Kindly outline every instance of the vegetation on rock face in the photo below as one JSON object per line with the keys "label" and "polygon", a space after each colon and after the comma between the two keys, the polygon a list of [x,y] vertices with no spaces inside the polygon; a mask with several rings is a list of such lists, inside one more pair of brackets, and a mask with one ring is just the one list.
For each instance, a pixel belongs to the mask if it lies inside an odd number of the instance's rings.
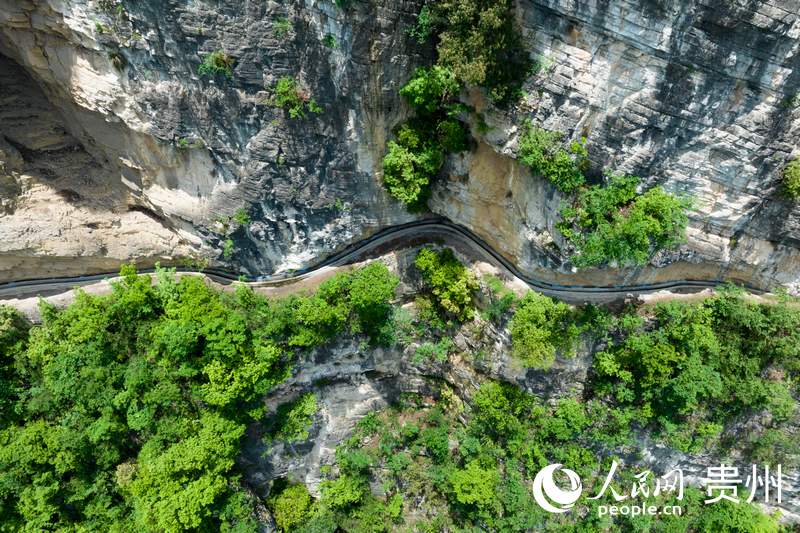
{"label": "vegetation on rock face", "polygon": [[531,68],[530,56],[523,46],[522,37],[516,25],[513,0],[441,0],[430,4],[430,8],[421,12],[418,21],[418,37],[428,34],[424,29],[433,25],[439,30],[437,47],[438,57],[437,64],[451,70],[456,78],[461,82],[486,88],[493,101],[505,102],[515,95]]}
{"label": "vegetation on rock face", "polygon": [[308,439],[310,430],[313,423],[313,418],[318,409],[316,397],[313,393],[308,393],[301,396],[292,402],[279,406],[274,421],[274,425],[269,433],[271,438],[290,442],[296,442]]}
{"label": "vegetation on rock face", "polygon": [[390,194],[398,200],[409,206],[415,207],[425,203],[427,199],[430,182],[442,166],[444,159],[444,155],[440,147],[431,136],[427,135],[422,128],[415,128],[413,124],[408,123],[401,126],[394,141],[390,141],[387,146],[387,152],[383,160],[383,181]]}
{"label": "vegetation on rock face", "polygon": [[[704,505],[704,494],[696,488],[687,487],[682,501],[672,491],[654,495],[652,490],[637,497],[637,505],[681,505],[684,513],[674,516],[665,514],[649,517],[621,515],[598,517],[598,506],[614,501],[581,499],[577,507],[566,514],[553,514],[542,509],[534,500],[530,488],[534,475],[547,464],[562,463],[580,474],[585,495],[598,493],[612,458],[598,458],[598,445],[614,450],[632,440],[631,420],[594,400],[584,403],[570,397],[548,406],[512,385],[488,381],[482,385],[466,407],[449,401],[446,386],[435,404],[423,398],[407,397],[378,415],[374,413],[362,420],[354,434],[336,450],[337,473],[323,483],[323,497],[312,504],[313,510],[296,531],[318,531],[321,523],[327,531],[385,531],[389,530],[440,531],[480,530],[501,531],[543,530],[548,531],[779,531],[776,521],[748,503]],[[636,482],[636,468],[625,467],[617,471],[614,487],[632,487]],[[367,479],[382,487],[382,496],[375,496],[368,490]]]}
{"label": "vegetation on rock face", "polygon": [[794,159],[785,166],[782,174],[783,180],[782,184],[785,195],[792,199],[796,199],[800,198],[800,160]]}
{"label": "vegetation on rock face", "polygon": [[673,247],[683,242],[685,229],[688,219],[685,212],[690,205],[688,201],[666,192],[660,187],[654,187],[641,194],[637,193],[638,178],[630,176],[614,176],[606,186],[591,186],[580,191],[573,206],[563,210],[559,229],[568,241],[575,245],[578,254],[571,259],[577,267],[596,266],[611,262],[621,265],[641,265],[646,263],[656,251]]}
{"label": "vegetation on rock face", "polygon": [[460,0],[445,0],[424,5],[419,14],[417,24],[408,32],[421,44],[436,32],[438,37],[438,62],[430,68],[418,68],[409,82],[399,92],[415,110],[415,117],[395,130],[395,140],[389,141],[383,162],[384,182],[391,195],[412,208],[422,208],[427,201],[430,183],[442,167],[446,154],[467,150],[469,137],[466,127],[456,117],[470,108],[455,102],[464,83],[485,87],[494,101],[507,101],[519,88],[529,69],[529,61],[516,26],[510,0],[483,0],[476,2]]}
{"label": "vegetation on rock face", "polygon": [[[643,423],[657,425],[672,445],[681,449],[697,451],[720,432],[725,422],[741,413],[768,410],[776,426],[797,414],[795,402],[792,398],[793,381],[800,373],[800,311],[786,305],[759,305],[750,303],[736,294],[728,292],[697,305],[668,303],[657,305],[647,322],[634,315],[626,315],[610,329],[617,340],[595,357],[594,365],[597,375],[593,388],[598,396],[611,398],[618,405],[632,408]],[[771,452],[779,455],[780,429],[754,438],[769,438],[778,446]],[[754,452],[760,446],[757,440],[750,444]]]}
{"label": "vegetation on rock face", "polygon": [[281,530],[287,532],[295,531],[311,518],[315,502],[304,485],[300,484],[290,485],[278,491],[276,495],[270,498],[269,505],[276,523]]}
{"label": "vegetation on rock face", "polygon": [[614,263],[621,266],[646,264],[657,250],[672,248],[683,242],[688,219],[685,213],[691,202],[666,192],[662,187],[655,187],[642,193],[637,193],[638,178],[631,176],[612,176],[607,184],[586,187],[584,173],[588,165],[588,155],[585,145],[586,139],[575,141],[565,148],[562,133],[547,130],[527,123],[519,141],[519,160],[550,181],[561,192],[572,195],[572,204],[561,211],[561,221],[556,225],[566,240],[574,246],[577,252],[571,259],[574,265],[579,268]]}
{"label": "vegetation on rock face", "polygon": [[399,92],[417,112],[414,118],[404,123],[397,129],[394,140],[389,142],[383,162],[384,183],[392,196],[409,206],[416,207],[423,205],[427,199],[430,181],[439,171],[443,164],[446,153],[464,151],[467,147],[467,133],[464,125],[454,118],[460,108],[452,102],[461,87],[450,71],[441,67],[435,66],[429,69],[419,68],[410,81]]}
{"label": "vegetation on rock face", "polygon": [[432,295],[436,304],[447,316],[451,316],[461,321],[469,319],[474,315],[474,296],[479,285],[473,274],[462,264],[458,260],[449,248],[439,252],[424,248],[416,255],[415,264],[422,276],[426,288]]}
{"label": "vegetation on rock face", "polygon": [[[274,415],[265,412],[263,396],[288,377],[299,351],[320,345],[348,330],[385,343],[394,339],[419,345],[413,363],[448,372],[447,366],[480,359],[462,347],[495,342],[484,333],[508,323],[512,356],[543,369],[557,353],[570,354],[579,335],[598,351],[580,395],[544,402],[514,385],[485,380],[481,364],[473,368],[480,387],[471,397],[460,398],[441,380],[431,380],[433,397],[404,396],[389,411],[367,415],[336,451],[334,468],[325,471],[317,500],[302,485],[276,480],[265,503],[283,531],[384,531],[393,527],[432,531],[482,528],[490,530],[717,531],[778,531],[774,520],[745,503],[704,505],[701,491],[689,487],[681,503],[668,494],[646,496],[648,505],[682,505],[683,516],[599,517],[596,509],[604,501],[581,499],[582,511],[560,516],[541,510],[529,492],[533,476],[547,464],[562,463],[580,474],[586,494],[597,492],[613,457],[633,457],[643,434],[688,453],[717,453],[792,467],[798,463],[800,448],[793,435],[797,422],[797,381],[800,376],[800,312],[794,303],[756,304],[731,289],[696,303],[673,302],[624,310],[616,315],[592,306],[575,309],[533,292],[518,300],[495,278],[483,279],[491,294],[477,299],[478,283],[451,252],[421,249],[415,262],[430,298],[419,301],[415,320],[390,307],[399,281],[380,261],[327,279],[316,292],[269,301],[241,285],[232,295],[215,292],[199,278],[158,270],[156,283],[126,266],[109,296],[80,295],[64,311],[42,305],[43,325],[31,327],[19,313],[0,307],[0,523],[5,529],[135,531],[255,531],[258,500],[242,483],[236,460],[246,427],[260,420],[271,438],[291,442],[307,439],[317,404],[315,391],[279,407]],[[632,464],[618,471],[617,486],[632,486],[637,469]],[[744,436],[735,428],[754,413],[764,413]],[[479,303],[492,325],[475,316]],[[444,321],[439,314],[466,322]]]}
{"label": "vegetation on rock face", "polygon": [[291,118],[295,119],[299,118],[302,119],[306,117],[306,112],[317,114],[321,113],[322,109],[308,93],[302,89],[296,80],[288,75],[279,79],[274,89],[274,102],[277,107],[282,108],[288,111]]}
{"label": "vegetation on rock face", "polygon": [[[318,293],[268,301],[242,286],[232,295],[215,292],[199,278],[158,271],[156,284],[127,266],[109,296],[91,296],[80,292],[75,302],[61,312],[43,303],[43,325],[30,328],[17,313],[0,307],[0,510],[0,522],[5,529],[123,531],[255,531],[253,498],[242,487],[235,463],[246,424],[265,417],[262,396],[287,377],[297,350],[322,344],[350,325],[352,329],[381,335],[392,315],[386,311],[398,280],[384,266],[373,262],[368,268],[336,276],[321,285]],[[288,412],[281,434],[289,438],[302,438],[312,402],[307,399]],[[286,524],[298,518],[285,515]]]}
{"label": "vegetation on rock face", "polygon": [[546,178],[560,190],[567,193],[573,192],[585,183],[584,173],[588,164],[585,140],[572,142],[568,148],[563,147],[563,133],[550,131],[527,123],[519,141],[519,160]]}
{"label": "vegetation on rock face", "polygon": [[198,73],[202,76],[210,76],[212,77],[221,74],[228,78],[232,78],[232,70],[234,63],[234,59],[222,51],[218,50],[205,55],[201,64],[198,68]]}

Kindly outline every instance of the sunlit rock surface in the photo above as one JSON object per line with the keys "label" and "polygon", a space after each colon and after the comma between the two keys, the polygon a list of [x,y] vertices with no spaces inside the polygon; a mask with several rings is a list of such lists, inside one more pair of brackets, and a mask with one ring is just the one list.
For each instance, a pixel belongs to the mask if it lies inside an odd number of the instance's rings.
{"label": "sunlit rock surface", "polygon": [[[409,113],[396,92],[417,65],[425,64],[433,53],[407,35],[421,3],[413,1],[356,2],[345,12],[330,2],[199,2],[148,0],[126,3],[125,14],[104,13],[97,2],[81,0],[0,0],[0,50],[5,72],[24,72],[51,105],[28,90],[10,99],[15,83],[3,82],[0,148],[0,280],[110,270],[129,258],[142,264],[189,259],[224,264],[248,274],[265,274],[303,267],[381,228],[416,218],[388,196],[380,184],[380,160],[391,129]],[[780,168],[795,154],[798,123],[800,3],[793,1],[712,2],[682,0],[599,2],[521,0],[516,13],[538,70],[528,80],[519,102],[506,111],[493,108],[474,89],[461,96],[485,115],[490,131],[479,133],[473,151],[452,157],[435,188],[430,208],[468,227],[531,275],[563,283],[613,284],[688,278],[730,278],[760,286],[797,285],[800,274],[800,208],[779,195]],[[575,138],[587,136],[594,177],[606,170],[637,174],[646,186],[659,184],[695,199],[687,243],[678,250],[659,254],[643,269],[572,272],[554,227],[561,199],[549,184],[514,162],[519,131],[527,118]],[[293,76],[324,110],[301,121],[268,104],[270,90],[281,76]],[[196,71],[204,55],[220,49],[235,60],[232,77],[201,78]],[[226,224],[228,217],[243,207],[252,220],[243,226]],[[36,112],[15,126],[7,120],[20,105]],[[230,258],[221,254],[227,238],[235,243]],[[334,48],[322,42],[333,35]]]}

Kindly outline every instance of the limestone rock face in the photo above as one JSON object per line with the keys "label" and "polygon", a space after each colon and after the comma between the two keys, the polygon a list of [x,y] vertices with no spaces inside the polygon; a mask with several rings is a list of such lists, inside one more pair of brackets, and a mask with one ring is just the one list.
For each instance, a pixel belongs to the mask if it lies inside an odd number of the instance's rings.
{"label": "limestone rock face", "polygon": [[[0,114],[0,279],[108,270],[129,259],[145,264],[187,257],[223,263],[249,274],[267,274],[304,266],[382,228],[415,218],[385,193],[380,180],[382,154],[393,127],[409,113],[397,93],[415,67],[431,60],[433,52],[407,35],[421,4],[418,0],[355,2],[344,11],[331,1],[139,0],[117,10],[98,0],[0,0],[0,51],[4,76]],[[799,285],[800,208],[779,195],[780,169],[797,151],[800,79],[800,4],[797,0],[716,2],[709,0],[623,0],[619,1],[519,0],[515,12],[538,70],[528,79],[522,99],[505,111],[489,106],[477,90],[466,91],[462,98],[482,112],[491,129],[483,134],[473,127],[477,142],[472,152],[451,157],[432,194],[431,209],[465,225],[530,274],[565,283],[619,283],[668,279],[729,277],[759,285]],[[645,186],[659,185],[695,198],[687,244],[676,251],[661,254],[643,269],[571,272],[554,229],[561,199],[549,184],[515,162],[518,134],[526,118],[577,138],[587,136],[593,175],[606,170],[640,175]],[[272,105],[271,90],[284,75],[295,78],[305,97],[316,100],[323,112],[296,119]],[[232,75],[200,76],[197,70],[205,55],[220,50],[233,59]],[[229,221],[238,208],[248,211],[246,225]],[[19,108],[31,109],[30,118],[9,118]],[[232,254],[221,254],[227,240],[233,241]],[[19,90],[20,82],[39,90]]]}
{"label": "limestone rock face", "polygon": [[[508,112],[486,110],[490,130],[479,149],[452,166],[449,179],[441,183],[433,196],[435,209],[470,227],[529,270],[560,265],[545,253],[548,242],[559,244],[554,228],[559,201],[557,191],[512,162],[498,163],[498,153],[514,157],[521,125],[528,119],[576,138],[586,137],[594,175],[608,171],[639,175],[646,187],[662,183],[667,190],[692,196],[694,203],[687,245],[676,252],[658,255],[653,266],[624,274],[625,279],[649,280],[732,277],[759,285],[773,283],[796,284],[800,273],[797,249],[800,236],[800,206],[780,196],[780,170],[797,151],[800,101],[795,98],[800,88],[800,2],[719,2],[706,0],[540,1],[522,0],[517,13],[539,72],[528,80],[521,103]],[[566,282],[619,279],[619,273],[588,272],[559,278]],[[466,99],[481,109],[486,105],[475,92]]]}
{"label": "limestone rock face", "polygon": [[[250,273],[267,273],[303,266],[381,227],[412,219],[402,207],[387,196],[376,173],[387,133],[404,112],[396,92],[420,57],[409,55],[406,22],[413,21],[418,8],[413,2],[387,1],[360,6],[346,13],[328,2],[195,2],[165,1],[126,2],[123,10],[104,11],[102,1],[0,0],[0,54],[18,64],[39,84],[59,115],[58,129],[87,156],[86,165],[63,172],[71,178],[101,169],[105,178],[93,181],[95,193],[80,197],[97,212],[98,225],[123,208],[151,214],[162,234],[180,235],[187,247],[169,250],[177,255],[219,259],[225,239],[236,241],[231,263]],[[13,278],[20,274],[8,271],[14,264],[47,254],[39,249],[56,246],[55,258],[81,257],[72,266],[77,270],[105,269],[129,258],[155,260],[165,255],[156,242],[144,256],[133,245],[145,229],[127,224],[111,238],[128,251],[76,250],[53,243],[54,236],[43,235],[23,241],[16,233],[29,233],[21,215],[0,221],[10,234],[0,247],[0,278]],[[322,112],[296,120],[270,103],[270,91],[283,76],[293,76],[304,92],[321,106]],[[198,76],[198,67],[207,54],[220,50],[234,60],[232,76]],[[31,145],[25,161],[35,181],[42,181],[42,151]],[[228,218],[239,209],[247,210],[251,222],[231,229]],[[65,213],[47,223],[55,232],[77,222]],[[31,122],[25,143],[36,143]],[[23,205],[17,211],[34,211]]]}

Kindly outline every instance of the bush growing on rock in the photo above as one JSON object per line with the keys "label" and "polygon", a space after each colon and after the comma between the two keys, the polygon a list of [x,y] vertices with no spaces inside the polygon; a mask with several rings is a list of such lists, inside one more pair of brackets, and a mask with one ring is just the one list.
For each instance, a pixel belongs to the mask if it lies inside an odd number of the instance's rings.
{"label": "bush growing on rock", "polygon": [[409,82],[399,91],[417,112],[417,116],[404,123],[397,129],[394,140],[388,143],[387,152],[383,160],[383,181],[391,195],[412,208],[419,208],[426,202],[430,183],[442,167],[446,153],[462,151],[467,148],[467,133],[464,125],[451,116],[452,100],[460,89],[460,85],[448,69],[436,66],[429,68],[419,68]]}
{"label": "bush growing on rock", "polygon": [[434,66],[429,68],[422,67],[417,69],[411,79],[400,89],[400,93],[419,114],[432,115],[447,107],[460,90],[461,86],[451,70],[440,66]]}
{"label": "bush growing on rock", "polygon": [[563,236],[577,248],[577,254],[571,258],[576,267],[598,266],[611,262],[621,265],[644,265],[659,249],[672,248],[683,242],[688,218],[685,212],[690,206],[690,202],[667,192],[659,185],[641,194],[637,193],[638,178],[630,176],[613,176],[607,186],[595,185],[581,190],[573,206],[562,210],[562,221],[558,226]]}
{"label": "bush growing on rock", "polygon": [[294,119],[305,119],[307,111],[316,114],[321,114],[322,109],[310,95],[304,90],[300,86],[296,80],[290,76],[284,76],[278,80],[274,88],[274,102],[277,107],[282,108],[288,111],[290,117]]}
{"label": "bush growing on rock", "polygon": [[560,190],[567,193],[573,192],[583,184],[585,180],[583,173],[587,165],[587,153],[584,145],[586,140],[572,142],[569,147],[565,148],[562,141],[564,135],[560,132],[549,131],[527,122],[519,141],[519,159],[537,173],[545,177]]}
{"label": "bush growing on rock", "polygon": [[438,30],[438,64],[451,70],[456,78],[462,82],[486,88],[491,98],[497,102],[505,102],[515,95],[531,68],[531,61],[523,45],[521,34],[516,26],[512,0],[441,0],[430,4],[430,13],[420,17],[424,27],[431,24],[424,21],[430,16]]}
{"label": "bush growing on rock", "polygon": [[198,69],[198,73],[202,76],[210,76],[212,77],[221,74],[228,78],[232,78],[232,70],[235,60],[221,50],[217,50],[206,55]]}
{"label": "bush growing on rock", "polygon": [[287,532],[297,531],[302,526],[310,519],[314,512],[316,503],[303,484],[294,484],[286,487],[281,491],[269,500],[270,509],[277,525],[282,531]]}
{"label": "bush growing on rock", "polygon": [[800,199],[800,160],[794,159],[788,163],[784,169],[782,174],[783,180],[782,184],[785,195],[793,199]]}
{"label": "bush growing on rock", "polygon": [[317,413],[318,406],[316,397],[314,393],[308,393],[301,396],[294,401],[279,406],[274,418],[274,425],[269,432],[270,437],[276,439],[285,441],[289,443],[303,441],[309,438],[309,431],[312,427],[314,415]]}

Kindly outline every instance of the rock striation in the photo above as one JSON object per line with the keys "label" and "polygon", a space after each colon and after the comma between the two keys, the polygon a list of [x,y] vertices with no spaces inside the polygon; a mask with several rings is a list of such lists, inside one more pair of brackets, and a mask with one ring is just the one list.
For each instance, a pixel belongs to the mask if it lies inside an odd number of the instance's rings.
{"label": "rock striation", "polygon": [[[422,3],[418,0],[354,2],[345,10],[328,1],[266,2],[154,0],[120,3],[77,0],[0,0],[0,53],[3,57],[2,117],[21,107],[31,110],[32,119],[0,124],[0,233],[0,279],[108,270],[129,259],[145,264],[183,259],[224,264],[248,274],[265,274],[303,267],[381,228],[423,215],[408,213],[382,190],[380,161],[392,128],[409,113],[397,92],[415,67],[432,60],[432,47],[420,45],[407,34]],[[563,283],[618,283],[690,278],[730,278],[761,286],[800,284],[800,207],[779,195],[780,170],[795,155],[800,113],[800,3],[796,0],[739,0],[722,4],[708,0],[518,0],[515,13],[538,69],[528,79],[520,101],[506,110],[490,106],[477,90],[461,95],[483,115],[490,131],[473,126],[475,149],[452,157],[435,187],[430,209],[469,227],[523,269]],[[587,139],[594,177],[608,171],[638,174],[646,186],[659,184],[695,199],[686,245],[659,255],[646,268],[571,271],[554,228],[561,200],[555,189],[514,161],[518,134],[525,119]],[[271,90],[283,76],[291,76],[323,112],[294,120],[271,103]],[[197,69],[205,55],[220,50],[233,59],[232,76],[200,76]],[[239,208],[250,216],[246,224],[228,223]],[[38,86],[38,91],[14,89],[20,83]]]}

